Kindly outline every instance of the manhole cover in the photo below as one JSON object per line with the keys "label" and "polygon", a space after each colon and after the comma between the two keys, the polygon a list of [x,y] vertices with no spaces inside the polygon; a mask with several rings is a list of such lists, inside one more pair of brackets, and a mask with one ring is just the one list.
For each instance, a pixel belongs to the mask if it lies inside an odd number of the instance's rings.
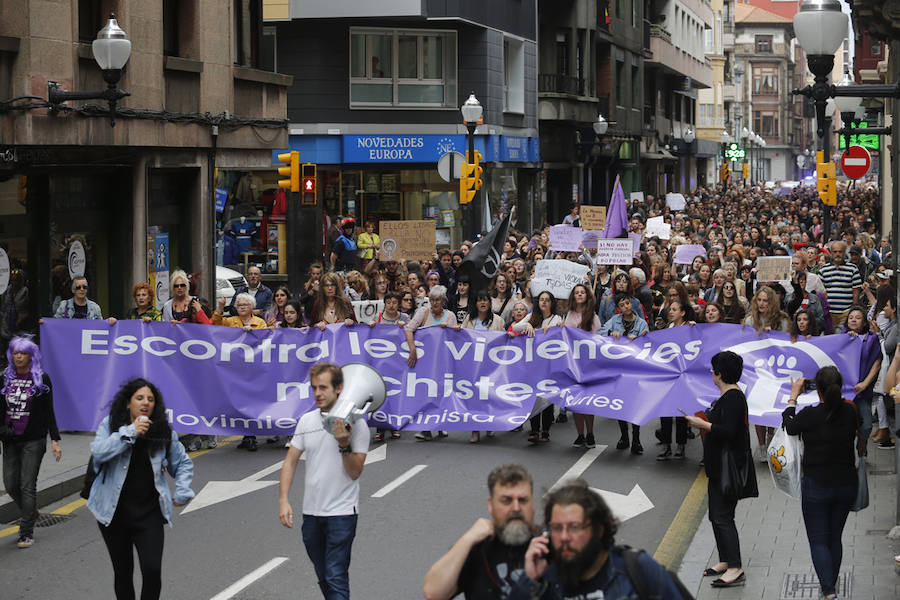
{"label": "manhole cover", "polygon": [[74,515],[70,514],[55,514],[51,513],[49,514],[40,514],[35,524],[36,527],[49,527],[73,518]]}
{"label": "manhole cover", "polygon": [[[781,597],[781,600],[808,599],[815,599],[817,600],[821,598],[821,588],[817,577],[814,573],[809,572],[805,573],[789,573],[785,574]],[[837,582],[836,591],[837,596],[849,598],[851,589],[851,579],[852,571],[841,571]]]}

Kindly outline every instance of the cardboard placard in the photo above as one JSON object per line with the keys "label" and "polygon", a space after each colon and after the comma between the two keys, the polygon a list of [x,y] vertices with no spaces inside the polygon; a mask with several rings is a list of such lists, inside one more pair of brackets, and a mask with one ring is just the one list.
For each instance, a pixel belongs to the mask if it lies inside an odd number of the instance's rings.
{"label": "cardboard placard", "polygon": [[630,193],[630,200],[634,201],[635,200],[642,204],[644,203],[644,195],[642,191],[636,191]]}
{"label": "cardboard placard", "polygon": [[633,241],[634,247],[634,255],[639,255],[642,241],[642,234],[636,233],[629,233],[628,236]]}
{"label": "cardboard placard", "polygon": [[632,239],[628,238],[617,238],[615,239],[602,239],[598,240],[596,262],[597,264],[608,265],[622,265],[630,267],[633,263],[634,249],[634,243]]}
{"label": "cardboard placard", "polygon": [[580,220],[582,229],[586,230],[601,231],[605,229],[607,216],[607,208],[603,206],[584,205],[580,207]]}
{"label": "cardboard placard", "polygon": [[672,209],[677,211],[685,209],[686,204],[686,200],[682,193],[667,193],[665,198],[666,200],[666,205]]}
{"label": "cardboard placard", "polygon": [[670,239],[671,235],[671,225],[665,223],[663,217],[659,216],[648,219],[646,225],[644,233],[644,238],[658,237],[661,239]]}
{"label": "cardboard placard", "polygon": [[767,256],[767,257],[757,257],[757,281],[761,283],[770,282],[790,281],[791,277],[791,258],[788,256]]}
{"label": "cardboard placard", "polygon": [[568,225],[555,225],[550,228],[550,249],[558,252],[563,251],[580,251],[583,232],[582,228]]}
{"label": "cardboard placard", "polygon": [[366,300],[364,301],[352,301],[352,303],[356,318],[359,323],[370,323],[376,320],[378,314],[384,310],[384,300]]}
{"label": "cardboard placard", "polygon": [[543,259],[536,262],[534,278],[530,288],[532,297],[536,298],[540,292],[547,290],[551,292],[555,298],[560,299],[568,298],[569,294],[574,286],[579,283],[586,283],[585,276],[589,270],[588,266],[564,260],[551,260]]}
{"label": "cardboard placard", "polygon": [[672,261],[676,264],[691,264],[696,256],[706,256],[706,250],[703,245],[695,244],[680,244],[675,249],[674,260]]}
{"label": "cardboard placard", "polygon": [[435,252],[436,243],[435,220],[407,220],[403,221],[379,221],[379,231],[381,238],[381,246],[379,256],[381,261],[398,260],[430,260]]}

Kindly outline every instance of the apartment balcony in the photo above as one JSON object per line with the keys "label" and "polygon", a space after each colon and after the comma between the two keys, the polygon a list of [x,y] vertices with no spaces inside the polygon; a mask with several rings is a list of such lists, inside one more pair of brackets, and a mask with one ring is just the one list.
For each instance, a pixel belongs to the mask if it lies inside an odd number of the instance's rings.
{"label": "apartment balcony", "polygon": [[554,120],[584,122],[593,122],[597,115],[598,99],[595,92],[588,89],[588,83],[585,79],[555,74],[547,73],[538,75],[538,114],[540,120]]}
{"label": "apartment balcony", "polygon": [[652,57],[645,59],[645,64],[658,66],[665,72],[672,75],[690,77],[695,87],[704,88],[713,87],[713,74],[710,61],[706,57],[702,60],[697,59],[678,48],[673,44],[669,32],[658,26],[651,26],[650,39]]}
{"label": "apartment balcony", "polygon": [[726,83],[723,87],[723,98],[724,102],[732,102],[736,100],[736,96],[735,85],[732,83]]}
{"label": "apartment balcony", "polygon": [[586,83],[586,79],[554,74],[539,74],[538,79],[538,90],[540,94],[558,94],[576,96],[587,96]]}

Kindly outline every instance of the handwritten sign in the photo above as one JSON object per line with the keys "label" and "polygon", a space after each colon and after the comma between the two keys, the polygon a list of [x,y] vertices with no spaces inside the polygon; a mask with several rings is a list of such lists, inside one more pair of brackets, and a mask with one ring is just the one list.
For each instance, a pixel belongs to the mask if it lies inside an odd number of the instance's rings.
{"label": "handwritten sign", "polygon": [[634,241],[628,237],[623,239],[602,239],[598,240],[596,263],[604,265],[622,265],[631,266],[633,263],[634,249]]}
{"label": "handwritten sign", "polygon": [[696,256],[706,256],[706,250],[703,245],[695,244],[680,244],[675,248],[674,261],[675,264],[691,264]]}
{"label": "handwritten sign", "polygon": [[606,227],[607,208],[603,206],[582,205],[580,209],[580,217],[582,229],[587,230],[601,231]]}
{"label": "handwritten sign", "polygon": [[673,210],[684,210],[686,205],[686,200],[682,193],[667,193],[665,199],[666,197],[666,205]]}
{"label": "handwritten sign", "polygon": [[757,264],[758,269],[757,276],[757,281],[761,282],[791,281],[791,258],[788,256],[773,256],[771,257],[757,257]]}
{"label": "handwritten sign", "polygon": [[384,310],[384,304],[383,300],[366,300],[364,301],[352,301],[353,306],[356,318],[359,323],[370,323],[375,321],[378,314]]}
{"label": "handwritten sign", "polygon": [[644,202],[644,195],[642,191],[636,191],[630,193],[630,200],[635,201],[636,199],[639,203],[643,204]]}
{"label": "handwritten sign", "polygon": [[665,223],[662,216],[648,219],[644,233],[645,238],[658,237],[661,239],[670,239],[671,235],[671,225]]}
{"label": "handwritten sign", "polygon": [[379,229],[381,237],[380,259],[384,261],[397,260],[430,260],[435,250],[436,243],[435,220],[407,220],[405,221],[379,221]]}
{"label": "handwritten sign", "polygon": [[565,260],[545,260],[537,260],[533,281],[530,288],[532,297],[536,298],[543,291],[549,291],[557,299],[568,297],[573,287],[579,283],[585,283],[585,276],[589,270],[588,266]]}
{"label": "handwritten sign", "polygon": [[550,242],[551,250],[556,251],[579,251],[581,244],[583,233],[582,228],[565,225],[555,225],[550,228]]}

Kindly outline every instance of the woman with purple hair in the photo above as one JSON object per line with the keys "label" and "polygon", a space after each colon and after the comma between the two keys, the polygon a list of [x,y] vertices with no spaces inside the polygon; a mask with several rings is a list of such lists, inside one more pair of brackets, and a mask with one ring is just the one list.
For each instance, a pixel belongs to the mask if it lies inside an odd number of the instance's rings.
{"label": "woman with purple hair", "polygon": [[40,348],[28,337],[16,337],[11,340],[7,352],[8,365],[0,377],[0,433],[3,449],[3,479],[5,489],[20,509],[21,515],[17,547],[27,548],[34,544],[33,531],[37,515],[36,492],[38,474],[46,446],[46,438],[49,431],[53,456],[57,462],[61,459],[60,437],[54,414],[51,383],[47,374],[42,371]]}

